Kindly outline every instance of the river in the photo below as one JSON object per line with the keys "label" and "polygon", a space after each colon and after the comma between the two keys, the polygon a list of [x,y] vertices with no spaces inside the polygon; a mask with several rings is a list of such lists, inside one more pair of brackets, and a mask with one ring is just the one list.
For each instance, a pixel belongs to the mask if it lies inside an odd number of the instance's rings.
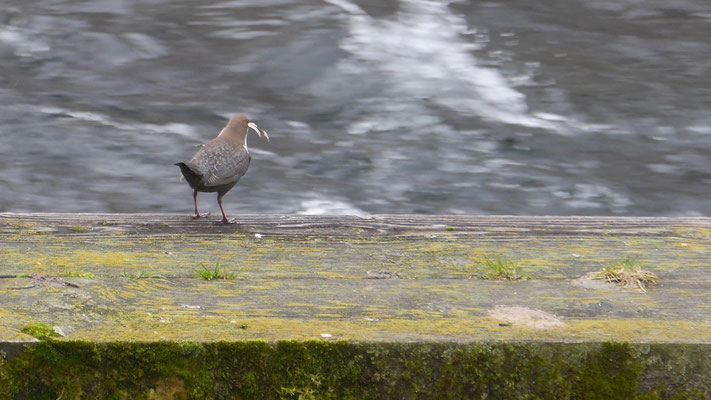
{"label": "river", "polygon": [[[491,2],[407,0],[140,1],[118,0],[3,0],[0,23],[0,212],[192,212],[191,192],[172,163],[189,160],[198,145],[216,136],[231,113],[241,112],[270,133],[271,143],[249,136],[252,161],[249,172],[223,200],[228,214],[255,213],[361,214],[390,213],[695,216],[711,214],[711,39],[711,5],[706,1],[555,0]],[[213,194],[200,194],[201,210],[219,213]]]}

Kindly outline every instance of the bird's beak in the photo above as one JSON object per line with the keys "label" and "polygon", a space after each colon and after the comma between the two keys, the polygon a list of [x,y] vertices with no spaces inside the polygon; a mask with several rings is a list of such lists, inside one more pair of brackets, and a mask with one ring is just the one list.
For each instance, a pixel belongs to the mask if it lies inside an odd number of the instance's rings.
{"label": "bird's beak", "polygon": [[262,138],[262,133],[267,140],[268,141],[270,141],[269,137],[266,131],[260,128],[253,122],[250,122],[246,125],[250,128],[256,131],[259,137]]}

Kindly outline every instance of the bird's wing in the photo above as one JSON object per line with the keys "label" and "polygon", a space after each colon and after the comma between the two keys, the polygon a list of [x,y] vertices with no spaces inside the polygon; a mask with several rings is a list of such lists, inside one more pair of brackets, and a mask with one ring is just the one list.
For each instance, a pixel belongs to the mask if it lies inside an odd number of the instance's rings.
{"label": "bird's wing", "polygon": [[200,149],[191,162],[200,165],[200,170],[204,171],[204,186],[219,186],[231,183],[236,183],[246,172],[249,166],[250,158],[248,151],[242,147],[237,148],[224,142],[209,143]]}

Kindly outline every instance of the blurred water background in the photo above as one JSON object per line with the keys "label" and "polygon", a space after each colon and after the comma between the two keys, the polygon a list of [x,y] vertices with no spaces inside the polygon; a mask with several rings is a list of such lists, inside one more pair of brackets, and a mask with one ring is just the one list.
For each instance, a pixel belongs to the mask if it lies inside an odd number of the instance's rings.
{"label": "blurred water background", "polygon": [[[192,212],[191,192],[172,163],[191,159],[196,145],[215,137],[232,112],[243,112],[269,132],[272,143],[250,136],[251,168],[239,185],[224,198],[227,213],[452,213],[542,215],[711,215],[711,39],[711,6],[707,0],[512,0],[504,2],[403,0],[147,0],[3,0],[0,12],[0,212]],[[213,193],[199,196],[202,211],[218,211]]]}

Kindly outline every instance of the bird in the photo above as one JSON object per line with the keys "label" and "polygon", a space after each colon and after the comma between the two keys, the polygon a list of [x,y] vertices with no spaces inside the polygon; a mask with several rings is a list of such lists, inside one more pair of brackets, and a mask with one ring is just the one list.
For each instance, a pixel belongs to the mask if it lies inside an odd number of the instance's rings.
{"label": "bird", "polygon": [[211,214],[200,214],[197,205],[197,192],[217,192],[217,201],[222,213],[222,220],[214,221],[218,223],[231,224],[236,223],[236,219],[228,219],[222,205],[222,197],[237,184],[240,179],[247,171],[251,161],[247,143],[247,133],[250,128],[257,132],[259,138],[263,135],[269,141],[269,137],[266,131],[258,127],[254,122],[250,122],[244,114],[233,114],[226,125],[215,138],[208,142],[199,146],[199,150],[189,162],[180,162],[173,164],[180,168],[182,175],[193,190],[195,212],[192,219],[205,218]]}

